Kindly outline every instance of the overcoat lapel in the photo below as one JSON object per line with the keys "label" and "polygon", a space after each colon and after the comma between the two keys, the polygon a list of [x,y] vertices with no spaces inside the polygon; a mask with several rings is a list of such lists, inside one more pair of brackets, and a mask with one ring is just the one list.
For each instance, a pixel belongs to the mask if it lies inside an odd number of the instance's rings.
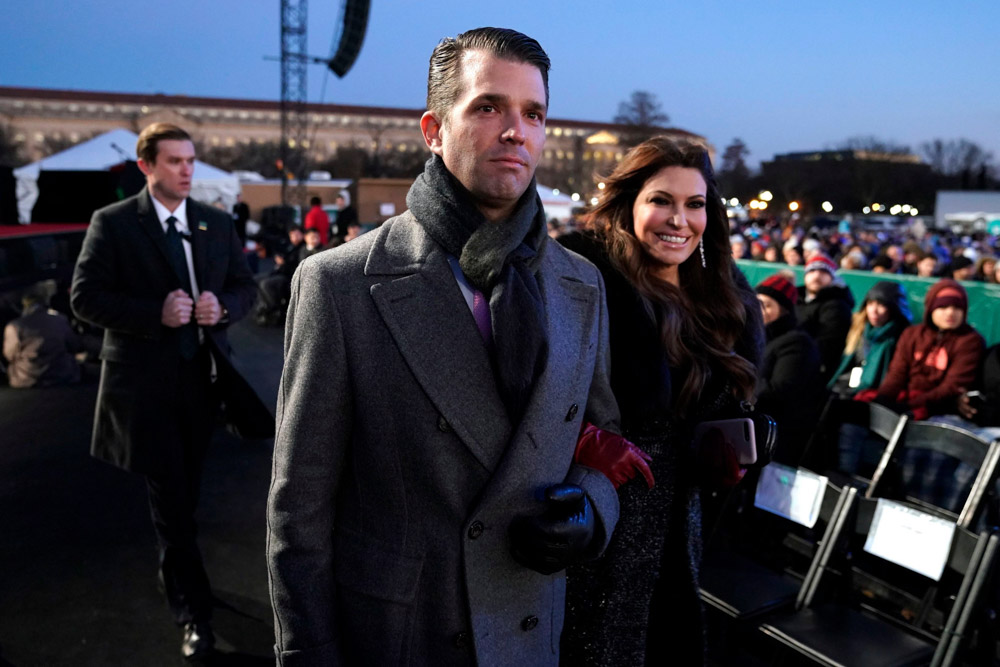
{"label": "overcoat lapel", "polygon": [[486,348],[443,252],[432,242],[412,216],[407,216],[382,233],[371,249],[365,273],[372,276],[386,275],[387,279],[371,286],[371,294],[379,312],[412,373],[455,434],[462,440],[485,469],[492,472],[508,444],[511,427],[496,385]]}
{"label": "overcoat lapel", "polygon": [[[144,187],[137,197],[137,209],[139,220],[139,225],[150,238],[168,269],[171,275],[176,275],[176,271],[173,270],[169,252],[166,242],[166,236],[151,201],[148,189]],[[176,276],[180,282],[181,276]],[[172,284],[176,281],[168,281]]]}

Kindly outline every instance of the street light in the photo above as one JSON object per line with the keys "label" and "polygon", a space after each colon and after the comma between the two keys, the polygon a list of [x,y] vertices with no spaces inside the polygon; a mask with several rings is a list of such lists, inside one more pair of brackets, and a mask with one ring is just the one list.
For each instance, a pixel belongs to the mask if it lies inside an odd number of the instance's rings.
{"label": "street light", "polygon": [[578,201],[580,200],[580,196],[579,193],[573,193],[571,196],[572,201]]}
{"label": "street light", "polygon": [[739,205],[739,200],[734,197],[729,200],[729,205],[734,207]]}
{"label": "street light", "polygon": [[760,206],[761,202],[756,199],[749,201],[749,207],[754,210],[756,210],[760,208]]}
{"label": "street light", "polygon": [[768,207],[768,203],[767,201],[763,201],[759,203],[759,209],[762,210],[766,210]]}
{"label": "street light", "polygon": [[759,193],[759,199],[765,202],[769,202],[773,199],[773,195],[769,190],[765,190]]}
{"label": "street light", "polygon": [[827,213],[831,213],[833,210],[833,205],[828,201],[824,201],[821,205],[822,210]]}
{"label": "street light", "polygon": [[598,189],[601,190],[605,189],[606,185],[604,182],[599,182],[597,185]]}
{"label": "street light", "polygon": [[799,209],[800,205],[797,201],[791,201],[788,205],[789,210],[793,212],[797,211]]}
{"label": "street light", "polygon": [[864,214],[868,214],[872,211],[871,207],[867,206],[866,206],[862,209]]}

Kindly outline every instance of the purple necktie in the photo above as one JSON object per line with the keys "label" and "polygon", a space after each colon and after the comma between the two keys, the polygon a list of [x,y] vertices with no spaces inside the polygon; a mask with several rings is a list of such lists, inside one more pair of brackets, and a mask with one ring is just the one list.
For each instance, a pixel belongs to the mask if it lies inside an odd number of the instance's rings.
{"label": "purple necktie", "polygon": [[492,344],[492,330],[489,303],[481,291],[474,289],[473,302],[473,315],[480,333],[489,348]]}

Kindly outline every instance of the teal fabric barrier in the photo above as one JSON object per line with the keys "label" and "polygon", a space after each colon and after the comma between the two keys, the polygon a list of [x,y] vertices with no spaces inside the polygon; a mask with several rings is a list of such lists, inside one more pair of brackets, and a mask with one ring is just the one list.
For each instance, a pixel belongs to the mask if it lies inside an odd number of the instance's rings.
{"label": "teal fabric barrier", "polygon": [[[852,271],[842,270],[837,272],[854,296],[857,308],[873,284],[881,280],[891,280],[901,283],[906,290],[910,307],[915,322],[922,322],[924,299],[929,288],[937,279],[895,274],[877,274],[866,271]],[[1000,285],[966,281],[961,282],[969,296],[968,322],[985,338],[988,346],[1000,343]],[[803,284],[803,266],[792,267],[782,264],[739,259],[737,263],[751,285],[755,286],[769,276],[781,270],[791,270],[796,276],[796,285]]]}

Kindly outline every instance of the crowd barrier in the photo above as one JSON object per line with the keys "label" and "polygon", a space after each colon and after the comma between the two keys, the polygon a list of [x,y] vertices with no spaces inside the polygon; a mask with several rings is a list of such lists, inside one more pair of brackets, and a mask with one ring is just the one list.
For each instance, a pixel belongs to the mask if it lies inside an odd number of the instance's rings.
{"label": "crowd barrier", "polygon": [[[929,288],[938,279],[895,274],[878,274],[867,271],[842,270],[837,273],[843,280],[859,305],[873,284],[882,280],[892,280],[902,284],[906,290],[914,322],[922,322],[924,298]],[[968,322],[985,338],[988,346],[1000,343],[1000,285],[975,282],[963,281],[963,285],[969,296]],[[803,284],[804,267],[749,260],[738,260],[737,263],[751,285],[755,286],[769,276],[781,270],[791,270],[796,276],[796,284]]]}

